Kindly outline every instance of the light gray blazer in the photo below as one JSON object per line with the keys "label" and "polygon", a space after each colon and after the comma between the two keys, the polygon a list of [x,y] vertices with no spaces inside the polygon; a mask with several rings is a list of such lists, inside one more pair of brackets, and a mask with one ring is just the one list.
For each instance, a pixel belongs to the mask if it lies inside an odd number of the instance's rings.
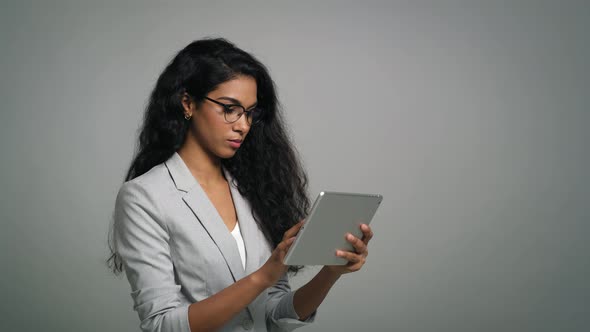
{"label": "light gray blazer", "polygon": [[[192,303],[202,300],[218,292],[256,270],[265,263],[271,253],[271,248],[252,216],[250,206],[237,189],[230,174],[224,170],[227,181],[228,180],[246,250],[246,266],[244,271],[236,243],[214,206],[179,155],[175,153],[169,160],[156,166],[146,173],[122,185],[116,199],[114,219],[114,246],[123,261],[124,269],[131,287],[131,295],[141,322],[140,326],[143,331],[190,331],[188,320],[188,306]],[[293,295],[286,274],[274,286],[266,290],[223,327],[224,331],[288,331],[314,321],[315,313],[306,321],[300,321],[293,307]]]}

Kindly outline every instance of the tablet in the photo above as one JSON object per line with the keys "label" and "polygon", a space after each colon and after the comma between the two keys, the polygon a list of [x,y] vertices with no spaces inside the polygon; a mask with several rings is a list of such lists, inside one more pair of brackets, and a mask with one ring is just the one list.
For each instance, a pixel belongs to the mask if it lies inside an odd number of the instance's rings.
{"label": "tablet", "polygon": [[362,239],[361,223],[369,224],[382,200],[382,196],[377,194],[344,193],[323,191],[318,196],[304,225],[299,231],[295,240],[284,258],[284,264],[289,265],[345,265],[348,261],[335,255],[336,249],[342,249],[348,251],[354,251],[353,247],[345,238],[345,233],[350,233]]}

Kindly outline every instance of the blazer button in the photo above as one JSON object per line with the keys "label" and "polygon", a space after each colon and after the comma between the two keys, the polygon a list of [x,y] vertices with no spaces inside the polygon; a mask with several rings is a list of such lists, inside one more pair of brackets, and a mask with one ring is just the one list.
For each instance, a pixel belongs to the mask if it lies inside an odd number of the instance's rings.
{"label": "blazer button", "polygon": [[244,318],[242,322],[242,326],[245,330],[249,330],[252,329],[253,325],[253,321],[252,320],[248,318]]}

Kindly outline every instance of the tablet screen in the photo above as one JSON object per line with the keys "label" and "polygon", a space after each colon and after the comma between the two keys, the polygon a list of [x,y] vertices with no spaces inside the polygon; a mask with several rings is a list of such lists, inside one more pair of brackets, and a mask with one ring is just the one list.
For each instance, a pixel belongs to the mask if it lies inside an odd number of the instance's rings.
{"label": "tablet screen", "polygon": [[299,232],[295,241],[291,246],[284,260],[284,264],[289,265],[343,265],[347,263],[345,259],[335,256],[336,249],[340,249],[353,252],[353,247],[345,238],[345,233],[351,233],[361,239],[362,235],[360,228],[361,223],[369,224],[382,200],[382,196],[377,194],[342,193],[324,191],[319,194],[303,227]]}

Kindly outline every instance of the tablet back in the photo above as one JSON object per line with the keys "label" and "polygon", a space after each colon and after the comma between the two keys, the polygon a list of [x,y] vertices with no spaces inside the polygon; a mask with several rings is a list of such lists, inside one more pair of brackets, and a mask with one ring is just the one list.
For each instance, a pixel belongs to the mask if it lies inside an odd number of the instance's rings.
{"label": "tablet back", "polygon": [[311,211],[303,227],[299,232],[295,241],[292,245],[284,259],[284,263],[288,265],[342,265],[348,263],[345,259],[335,256],[335,250],[340,249],[353,251],[352,245],[345,240],[345,234],[349,232],[362,239],[362,233],[359,227],[361,223],[369,224],[382,200],[382,196],[375,194],[342,193],[334,192],[321,192],[314,203]]}

